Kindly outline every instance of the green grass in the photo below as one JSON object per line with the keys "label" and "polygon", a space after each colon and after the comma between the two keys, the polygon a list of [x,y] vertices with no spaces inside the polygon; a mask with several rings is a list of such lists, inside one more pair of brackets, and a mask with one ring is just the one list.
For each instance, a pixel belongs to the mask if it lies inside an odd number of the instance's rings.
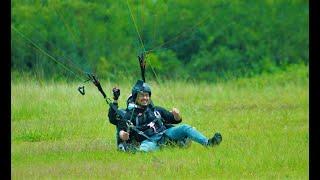
{"label": "green grass", "polygon": [[[42,178],[86,179],[90,178],[97,179],[164,179],[249,179],[309,179],[308,159],[309,155],[308,90],[308,69],[304,66],[293,66],[285,71],[272,75],[265,75],[249,79],[241,79],[214,84],[206,83],[191,83],[167,81],[161,84],[150,82],[153,91],[152,96],[154,103],[170,109],[174,107],[179,108],[182,114],[184,123],[190,124],[207,136],[212,136],[214,132],[218,131],[222,133],[223,141],[217,148],[205,148],[193,142],[191,147],[185,149],[177,148],[168,148],[152,153],[143,153],[129,154],[118,152],[115,147],[115,127],[108,123],[107,116],[108,106],[94,86],[87,84],[85,96],[80,95],[77,91],[78,84],[44,82],[40,83],[35,80],[23,81],[12,81],[11,113],[12,143],[12,179],[18,179],[23,178],[27,179]],[[134,82],[117,84],[121,89],[120,106],[124,107],[126,99]],[[115,84],[101,80],[103,86],[109,96],[111,96],[111,89]]]}

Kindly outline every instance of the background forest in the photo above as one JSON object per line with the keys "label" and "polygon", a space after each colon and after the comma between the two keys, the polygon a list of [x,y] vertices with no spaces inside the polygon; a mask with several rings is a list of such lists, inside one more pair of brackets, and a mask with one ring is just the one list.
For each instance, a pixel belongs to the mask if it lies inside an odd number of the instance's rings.
{"label": "background forest", "polygon": [[76,0],[58,1],[12,0],[12,9],[11,34],[12,38],[11,65],[12,79],[18,79],[24,76],[35,76],[41,79],[62,79],[75,80],[74,75],[59,66],[42,51],[44,51],[67,67],[97,74],[100,78],[116,81],[140,77],[140,72],[137,56],[143,52],[147,52],[147,79],[155,79],[158,75],[159,79],[201,80],[212,82],[241,77],[249,77],[265,73],[273,73],[285,68],[291,64],[309,64],[309,2],[304,0],[265,0],[261,1],[251,0],[242,1],[204,0],[198,1],[176,0],[172,1],[164,0],[148,0],[116,1],[110,0],[82,1]]}

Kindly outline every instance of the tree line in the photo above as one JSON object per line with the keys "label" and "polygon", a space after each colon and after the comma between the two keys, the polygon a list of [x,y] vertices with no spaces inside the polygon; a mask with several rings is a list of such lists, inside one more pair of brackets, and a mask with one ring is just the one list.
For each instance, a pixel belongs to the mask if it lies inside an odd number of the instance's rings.
{"label": "tree line", "polygon": [[59,0],[12,0],[11,5],[11,25],[25,36],[29,41],[11,28],[11,72],[29,72],[46,79],[72,77],[69,72],[59,66],[30,42],[31,41],[60,62],[71,68],[78,68],[87,72],[93,72],[106,79],[114,81],[131,77],[140,77],[140,72],[137,56],[146,51],[147,70],[148,78],[176,79],[213,81],[220,79],[257,75],[266,72],[271,73],[282,69],[291,64],[309,64],[309,2],[304,0],[263,0],[259,1],[253,0],[240,1],[206,0],[197,1],[189,0],[177,0],[173,1],[163,0],[135,0],[121,1],[103,0],[89,1],[69,0],[65,1]]}

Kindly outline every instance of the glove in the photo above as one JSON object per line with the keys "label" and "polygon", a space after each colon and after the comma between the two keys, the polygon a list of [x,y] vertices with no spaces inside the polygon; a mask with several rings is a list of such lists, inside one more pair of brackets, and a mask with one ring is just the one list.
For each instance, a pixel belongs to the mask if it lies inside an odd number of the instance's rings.
{"label": "glove", "polygon": [[120,89],[116,87],[115,86],[112,90],[113,94],[113,98],[114,100],[118,100],[118,99],[120,95]]}

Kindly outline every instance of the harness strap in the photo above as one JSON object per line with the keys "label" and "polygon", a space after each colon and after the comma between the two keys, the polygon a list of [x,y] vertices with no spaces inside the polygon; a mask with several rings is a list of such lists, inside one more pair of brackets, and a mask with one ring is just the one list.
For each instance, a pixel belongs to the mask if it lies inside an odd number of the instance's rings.
{"label": "harness strap", "polygon": [[132,129],[138,133],[138,134],[143,136],[149,140],[150,140],[150,137],[146,135],[143,131],[140,131],[140,130],[136,128],[136,125],[135,127],[131,121],[127,121],[126,123],[128,127]]}
{"label": "harness strap", "polygon": [[163,124],[160,118],[155,118],[155,119],[147,124],[146,124],[139,126],[135,126],[138,127],[142,128],[149,127],[148,124],[158,122],[156,121],[160,121],[162,127],[163,125]]}
{"label": "harness strap", "polygon": [[145,59],[145,57],[144,53],[141,53],[141,56],[138,56],[139,64],[140,66],[141,74],[143,82],[146,82],[145,77],[145,69],[146,63],[144,57]]}

